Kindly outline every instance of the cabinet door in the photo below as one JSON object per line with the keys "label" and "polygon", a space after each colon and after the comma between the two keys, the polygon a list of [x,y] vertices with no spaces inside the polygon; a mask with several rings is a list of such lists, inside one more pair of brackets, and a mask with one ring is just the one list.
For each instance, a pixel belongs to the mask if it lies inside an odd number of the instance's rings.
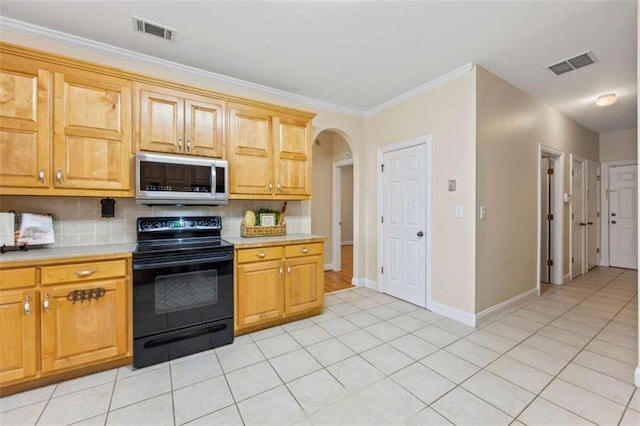
{"label": "cabinet door", "polygon": [[131,82],[127,80],[74,69],[54,73],[54,187],[101,190],[129,190],[131,176]]}
{"label": "cabinet door", "polygon": [[185,137],[186,141],[185,148],[186,153],[200,156],[213,157],[223,157],[223,152],[224,106],[222,102],[214,104],[213,99],[209,101],[204,98],[202,99],[185,99]]}
{"label": "cabinet door", "polygon": [[236,194],[271,195],[275,188],[273,176],[272,116],[268,111],[238,104],[232,104],[229,109],[229,148],[227,153],[229,164],[230,186],[230,194]]}
{"label": "cabinet door", "polygon": [[[126,289],[128,280],[124,279],[116,279],[55,286],[43,289],[41,296],[42,371],[45,373],[93,363],[125,354],[127,350],[128,333],[127,322],[128,314]],[[74,303],[66,298],[71,291],[87,291],[101,287],[105,292],[101,298]],[[48,307],[44,306],[48,300]]]}
{"label": "cabinet door", "polygon": [[40,69],[38,62],[3,54],[0,59],[0,185],[4,187],[47,187],[51,185],[51,177],[49,147],[49,100],[50,72]]}
{"label": "cabinet door", "polygon": [[172,153],[182,153],[184,149],[184,99],[169,90],[165,92],[162,88],[138,84],[136,87],[139,119],[139,150]]}
{"label": "cabinet door", "polygon": [[301,312],[322,306],[323,302],[323,256],[311,256],[287,261],[286,262],[285,297],[285,312],[287,315]]}
{"label": "cabinet door", "polygon": [[289,195],[310,195],[311,191],[311,121],[291,116],[281,116],[276,118],[275,157],[276,194]]}
{"label": "cabinet door", "polygon": [[282,261],[266,261],[247,264],[237,266],[237,293],[236,302],[237,308],[236,313],[238,327],[257,324],[263,321],[270,320],[282,317],[284,312],[284,302],[283,267]]}
{"label": "cabinet door", "polygon": [[37,358],[36,346],[37,308],[36,290],[8,290],[0,292],[0,323],[2,331],[2,340],[0,346],[0,384],[18,380],[34,375],[36,372]]}

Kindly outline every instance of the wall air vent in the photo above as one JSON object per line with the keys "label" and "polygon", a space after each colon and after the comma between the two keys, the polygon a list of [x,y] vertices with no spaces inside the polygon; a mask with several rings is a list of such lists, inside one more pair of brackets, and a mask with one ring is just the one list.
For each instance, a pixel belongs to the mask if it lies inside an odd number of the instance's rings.
{"label": "wall air vent", "polygon": [[590,50],[586,52],[573,57],[554,64],[546,67],[557,75],[558,75],[598,62],[597,58],[595,56]]}
{"label": "wall air vent", "polygon": [[171,41],[175,39],[176,34],[175,30],[147,20],[142,19],[137,17],[133,17],[134,30],[150,35],[161,38]]}

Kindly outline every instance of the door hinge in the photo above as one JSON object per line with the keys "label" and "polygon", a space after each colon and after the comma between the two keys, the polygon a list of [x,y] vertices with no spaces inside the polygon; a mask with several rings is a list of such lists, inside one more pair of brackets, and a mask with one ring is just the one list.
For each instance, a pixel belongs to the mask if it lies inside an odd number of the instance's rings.
{"label": "door hinge", "polygon": [[600,212],[597,212],[597,216],[599,219],[600,215]]}
{"label": "door hinge", "polygon": [[547,174],[549,175],[553,175],[554,173],[554,169],[552,168],[548,168],[547,170]]}
{"label": "door hinge", "polygon": [[596,253],[600,254],[598,253],[600,253],[600,249],[598,248],[596,248]]}
{"label": "door hinge", "polygon": [[549,220],[549,221],[554,219],[554,218],[553,214],[548,214],[547,216],[547,220]]}
{"label": "door hinge", "polygon": [[596,177],[597,182],[598,180],[599,182],[601,178],[598,174]]}
{"label": "door hinge", "polygon": [[553,260],[547,260],[546,264],[549,266],[553,266]]}
{"label": "door hinge", "polygon": [[381,223],[384,223],[384,218],[385,217],[381,216]]}
{"label": "door hinge", "polygon": [[574,219],[575,217],[573,213],[571,215],[571,219]]}
{"label": "door hinge", "polygon": [[384,274],[384,267],[381,267],[381,274]]}
{"label": "door hinge", "polygon": [[574,170],[571,171],[571,176],[574,176],[576,174],[574,172],[576,171]]}
{"label": "door hinge", "polygon": [[381,171],[383,174],[384,170],[384,164],[381,164]]}
{"label": "door hinge", "polygon": [[571,262],[572,264],[575,263],[575,260],[573,256],[571,259]]}

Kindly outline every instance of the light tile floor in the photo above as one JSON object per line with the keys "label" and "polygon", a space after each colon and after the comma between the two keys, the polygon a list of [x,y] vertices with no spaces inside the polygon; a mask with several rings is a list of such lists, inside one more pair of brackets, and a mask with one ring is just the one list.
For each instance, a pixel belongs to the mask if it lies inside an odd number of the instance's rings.
{"label": "light tile floor", "polygon": [[611,268],[600,268],[564,286],[546,286],[542,296],[475,329],[369,289],[354,289],[326,295],[326,309],[322,315],[240,337],[231,345],[139,370],[125,367],[29,391],[0,399],[0,425],[53,424],[113,425],[314,424],[569,424],[640,425],[640,393],[632,384],[638,357],[637,272]]}

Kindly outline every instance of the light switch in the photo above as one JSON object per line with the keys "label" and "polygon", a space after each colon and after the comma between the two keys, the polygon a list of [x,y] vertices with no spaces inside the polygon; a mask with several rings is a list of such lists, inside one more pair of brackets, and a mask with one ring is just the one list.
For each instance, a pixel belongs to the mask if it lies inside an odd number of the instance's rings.
{"label": "light switch", "polygon": [[462,206],[456,206],[455,209],[455,216],[456,218],[460,218],[463,217],[463,210]]}
{"label": "light switch", "polygon": [[486,219],[486,207],[482,206],[480,208],[480,219]]}
{"label": "light switch", "polygon": [[456,181],[455,179],[452,179],[448,180],[448,191],[450,192],[454,192],[456,189]]}

